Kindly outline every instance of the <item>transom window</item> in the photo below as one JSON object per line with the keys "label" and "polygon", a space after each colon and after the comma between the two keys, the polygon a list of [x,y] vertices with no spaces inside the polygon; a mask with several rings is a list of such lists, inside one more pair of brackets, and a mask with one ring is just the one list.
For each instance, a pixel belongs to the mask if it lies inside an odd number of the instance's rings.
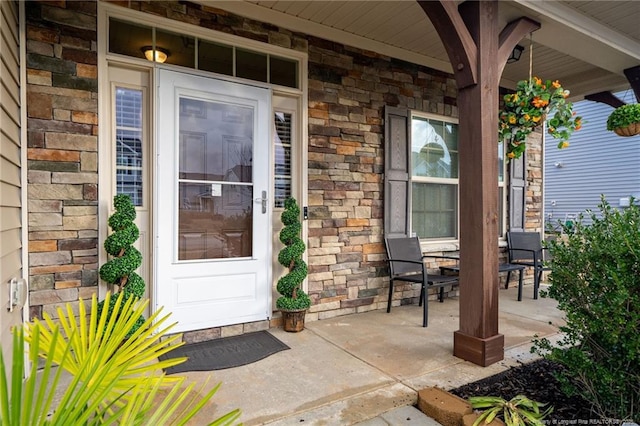
{"label": "transom window", "polygon": [[234,46],[168,31],[154,27],[132,23],[114,18],[109,18],[109,52],[164,63],[176,65],[293,88],[300,88],[298,61],[277,56],[272,54]]}

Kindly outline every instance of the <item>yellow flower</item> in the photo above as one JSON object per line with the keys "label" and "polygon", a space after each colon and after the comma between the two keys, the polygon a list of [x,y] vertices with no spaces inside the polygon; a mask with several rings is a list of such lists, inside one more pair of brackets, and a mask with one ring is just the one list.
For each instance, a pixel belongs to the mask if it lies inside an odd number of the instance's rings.
{"label": "yellow flower", "polygon": [[570,145],[568,141],[563,141],[561,144],[560,149],[564,149],[568,147],[570,146],[568,145]]}
{"label": "yellow flower", "polygon": [[509,116],[509,123],[511,124],[515,124],[516,122],[516,117],[514,115],[510,115],[512,116]]}
{"label": "yellow flower", "polygon": [[561,86],[560,82],[557,80],[553,82],[552,85],[553,88],[556,89],[560,88]]}
{"label": "yellow flower", "polygon": [[542,85],[542,81],[541,79],[537,77],[533,77],[535,84],[539,86],[540,85]]}
{"label": "yellow flower", "polygon": [[515,158],[515,154],[513,152],[509,152],[507,155],[507,157],[511,159]]}
{"label": "yellow flower", "polygon": [[529,121],[530,119],[530,118],[529,114],[525,113],[523,116],[523,118],[526,120],[524,121]]}
{"label": "yellow flower", "polygon": [[532,120],[534,123],[538,123],[541,119],[541,116],[534,116],[533,118],[532,116]]}

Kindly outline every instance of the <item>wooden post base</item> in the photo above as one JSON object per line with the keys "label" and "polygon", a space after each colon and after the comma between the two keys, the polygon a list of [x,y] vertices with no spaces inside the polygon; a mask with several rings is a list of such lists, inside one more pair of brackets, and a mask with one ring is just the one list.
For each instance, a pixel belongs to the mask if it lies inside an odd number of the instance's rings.
{"label": "wooden post base", "polygon": [[501,333],[488,338],[481,338],[463,333],[459,330],[454,333],[454,356],[484,367],[488,366],[504,359],[504,337]]}

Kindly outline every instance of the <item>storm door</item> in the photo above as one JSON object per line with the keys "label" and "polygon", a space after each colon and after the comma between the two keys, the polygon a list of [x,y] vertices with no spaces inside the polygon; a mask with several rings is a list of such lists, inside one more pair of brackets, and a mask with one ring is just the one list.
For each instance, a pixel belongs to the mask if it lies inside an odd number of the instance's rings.
{"label": "storm door", "polygon": [[262,320],[270,316],[271,283],[269,266],[271,261],[271,236],[269,198],[270,166],[270,91],[266,89],[165,70],[158,70],[159,91],[157,100],[158,128],[156,211],[156,307],[164,306],[178,322],[177,332]]}

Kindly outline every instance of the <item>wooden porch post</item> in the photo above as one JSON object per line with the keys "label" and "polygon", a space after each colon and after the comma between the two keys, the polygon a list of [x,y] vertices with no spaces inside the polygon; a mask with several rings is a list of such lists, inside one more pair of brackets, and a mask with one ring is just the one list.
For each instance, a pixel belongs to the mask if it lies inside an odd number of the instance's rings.
{"label": "wooden porch post", "polygon": [[454,355],[484,367],[504,359],[504,336],[498,333],[498,190],[497,129],[498,121],[499,79],[509,54],[518,41],[528,33],[539,28],[539,24],[524,17],[509,24],[498,34],[498,0],[468,1],[457,7],[454,1],[418,1],[440,35],[452,64],[458,88],[460,185],[460,329],[454,333]]}

